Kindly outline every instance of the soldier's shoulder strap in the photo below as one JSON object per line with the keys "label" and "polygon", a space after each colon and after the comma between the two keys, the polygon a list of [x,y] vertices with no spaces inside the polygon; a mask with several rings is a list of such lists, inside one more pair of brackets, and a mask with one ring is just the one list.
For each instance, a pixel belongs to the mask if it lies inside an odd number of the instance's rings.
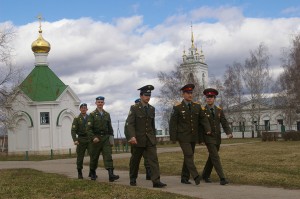
{"label": "soldier's shoulder strap", "polygon": [[200,105],[200,102],[192,102],[199,105]]}
{"label": "soldier's shoulder strap", "polygon": [[181,105],[181,102],[176,102],[174,106],[178,106]]}
{"label": "soldier's shoulder strap", "polygon": [[90,116],[93,116],[97,113],[97,109],[93,111],[90,113]]}
{"label": "soldier's shoulder strap", "polygon": [[206,108],[205,106],[201,106],[201,107],[203,111],[207,109]]}
{"label": "soldier's shoulder strap", "polygon": [[221,110],[223,109],[219,106],[215,106],[217,107],[217,109]]}

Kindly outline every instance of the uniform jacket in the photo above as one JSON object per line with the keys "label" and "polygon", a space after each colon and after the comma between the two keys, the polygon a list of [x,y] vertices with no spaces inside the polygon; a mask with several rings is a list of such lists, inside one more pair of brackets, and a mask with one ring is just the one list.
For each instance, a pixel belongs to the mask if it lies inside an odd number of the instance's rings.
{"label": "uniform jacket", "polygon": [[181,103],[173,107],[173,110],[171,115],[169,128],[170,130],[170,138],[172,141],[187,142],[198,142],[199,128],[199,126],[203,126],[202,127],[205,131],[206,132],[210,131],[210,125],[208,120],[201,108],[200,104],[192,102],[191,103],[191,110],[189,110],[189,108],[185,103],[183,100]]}
{"label": "uniform jacket", "polygon": [[88,136],[86,131],[86,127],[87,121],[89,116],[87,114],[85,120],[82,114],[79,114],[78,117],[75,117],[72,124],[71,133],[72,138],[74,142],[83,139],[87,139]]}
{"label": "uniform jacket", "polygon": [[113,135],[113,130],[111,122],[110,114],[104,110],[103,111],[103,115],[101,115],[97,108],[91,113],[90,113],[87,126],[87,132],[90,138],[93,139],[93,138],[105,135]]}
{"label": "uniform jacket", "polygon": [[132,106],[131,106],[129,114],[127,120],[127,128],[129,136],[129,138],[135,137],[137,141],[137,147],[145,147],[147,142],[147,137],[154,146],[156,144],[155,125],[155,108],[149,104],[148,105],[148,114],[146,114],[146,112],[141,102]]}
{"label": "uniform jacket", "polygon": [[204,141],[205,143],[220,144],[221,144],[221,125],[226,134],[228,134],[232,133],[228,123],[226,119],[223,111],[220,107],[214,106],[214,109],[215,117],[213,117],[209,107],[207,104],[205,107],[202,107],[203,110],[210,123],[211,129],[211,135],[207,135],[203,130],[201,130],[200,135],[200,141]]}

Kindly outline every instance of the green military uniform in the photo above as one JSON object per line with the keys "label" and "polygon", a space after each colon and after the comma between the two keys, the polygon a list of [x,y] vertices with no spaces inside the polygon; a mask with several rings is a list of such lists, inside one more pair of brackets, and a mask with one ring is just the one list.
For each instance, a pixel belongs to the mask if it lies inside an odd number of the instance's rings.
{"label": "green military uniform", "polygon": [[86,131],[86,124],[88,119],[88,115],[85,116],[85,117],[81,114],[79,114],[78,117],[75,117],[72,124],[71,134],[73,141],[73,142],[78,141],[79,143],[77,146],[76,150],[77,156],[77,168],[78,170],[82,170],[83,166],[83,162],[86,150],[87,150],[90,155],[91,151],[90,150],[91,146],[91,142]]}
{"label": "green military uniform", "polygon": [[[128,133],[127,124],[127,120],[126,120],[124,128],[124,133],[127,140],[128,141],[130,140],[129,131]],[[145,151],[143,154],[144,162],[144,167],[147,168],[145,169],[150,168],[150,166],[146,156],[146,155]],[[131,154],[134,152],[132,151],[134,147],[131,146]]]}
{"label": "green military uniform", "polygon": [[[206,106],[202,108],[210,123],[211,129],[211,134],[209,135],[205,134],[205,132],[201,131],[200,137],[205,143],[207,147],[209,154],[207,161],[203,170],[202,177],[205,178],[209,178],[213,167],[214,167],[220,179],[224,179],[225,177],[221,164],[220,158],[218,152],[220,148],[221,140],[221,124],[226,134],[230,134],[232,133],[229,125],[225,117],[223,110],[219,107],[216,106],[210,107],[207,104]],[[212,108],[213,110],[210,109]]]}
{"label": "green military uniform", "polygon": [[145,152],[148,160],[151,171],[151,179],[153,183],[160,183],[160,175],[158,159],[157,154],[156,144],[155,125],[155,108],[148,104],[145,109],[141,102],[130,107],[130,112],[127,119],[127,127],[129,135],[129,138],[135,137],[137,141],[137,145],[132,145],[133,150],[132,155],[130,159],[130,180],[134,182],[138,176],[139,164],[144,152]]}
{"label": "green military uniform", "polygon": [[113,169],[112,150],[109,140],[109,136],[113,136],[113,131],[111,121],[110,114],[104,110],[100,113],[97,108],[96,110],[92,112],[89,116],[87,128],[87,132],[91,140],[92,140],[97,137],[100,141],[97,143],[92,143],[91,152],[92,152],[90,164],[90,168],[93,172],[94,171],[96,170],[98,166],[98,162],[100,154],[102,153],[103,157],[104,165],[106,169]]}
{"label": "green military uniform", "polygon": [[210,126],[208,121],[204,113],[201,108],[200,104],[192,102],[189,103],[183,100],[181,103],[173,107],[173,110],[171,116],[169,130],[170,128],[170,139],[173,141],[178,141],[180,145],[184,155],[184,159],[181,176],[181,180],[188,180],[192,174],[193,180],[199,176],[198,172],[194,163],[194,154],[195,146],[198,141],[199,128],[201,125],[206,132],[210,131]]}

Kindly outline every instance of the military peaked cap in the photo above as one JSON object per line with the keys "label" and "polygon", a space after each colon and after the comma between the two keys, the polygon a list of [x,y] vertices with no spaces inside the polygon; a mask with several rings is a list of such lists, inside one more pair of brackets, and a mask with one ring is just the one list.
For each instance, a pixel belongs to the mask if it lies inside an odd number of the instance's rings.
{"label": "military peaked cap", "polygon": [[139,91],[140,89],[140,95],[151,96],[151,91],[154,90],[154,86],[150,85],[145,85],[147,86],[144,86],[138,89]]}
{"label": "military peaked cap", "polygon": [[218,95],[218,91],[216,89],[212,88],[208,88],[204,90],[203,93],[205,96],[217,96]]}
{"label": "military peaked cap", "polygon": [[182,92],[193,92],[193,91],[195,87],[195,85],[193,84],[188,84],[184,86],[180,89]]}

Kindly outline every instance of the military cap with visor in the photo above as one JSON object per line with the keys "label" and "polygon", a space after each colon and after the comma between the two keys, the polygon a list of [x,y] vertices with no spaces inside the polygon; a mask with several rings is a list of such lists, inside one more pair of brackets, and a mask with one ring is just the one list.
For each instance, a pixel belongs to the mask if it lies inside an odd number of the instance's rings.
{"label": "military cap with visor", "polygon": [[187,84],[180,89],[182,92],[192,93],[195,87],[195,85],[193,84]]}
{"label": "military cap with visor", "polygon": [[217,96],[218,95],[218,91],[216,89],[212,88],[208,88],[204,90],[203,93],[205,96]]}
{"label": "military cap with visor", "polygon": [[140,95],[151,96],[151,91],[154,90],[154,86],[150,85],[145,85],[147,86],[144,86],[138,89],[139,91],[140,89]]}

